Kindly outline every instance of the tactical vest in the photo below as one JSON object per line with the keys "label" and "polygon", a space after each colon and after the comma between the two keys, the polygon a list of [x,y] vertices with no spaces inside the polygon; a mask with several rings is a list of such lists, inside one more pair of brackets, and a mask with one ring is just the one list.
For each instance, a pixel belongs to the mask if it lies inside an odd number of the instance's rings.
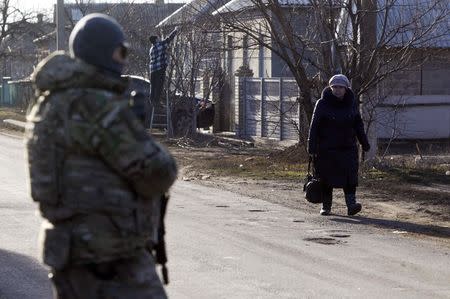
{"label": "tactical vest", "polygon": [[158,196],[151,200],[139,198],[125,179],[121,177],[103,162],[100,156],[87,144],[79,144],[73,141],[71,137],[76,127],[76,123],[81,123],[85,126],[90,124],[83,123],[83,119],[74,119],[73,103],[90,92],[95,94],[96,90],[69,89],[63,92],[47,93],[39,98],[28,118],[26,147],[28,156],[31,195],[34,201],[38,202],[42,215],[49,221],[43,227],[43,258],[45,263],[54,268],[62,268],[68,264],[96,263],[133,256],[149,244],[156,244],[158,227],[160,218],[160,201]]}

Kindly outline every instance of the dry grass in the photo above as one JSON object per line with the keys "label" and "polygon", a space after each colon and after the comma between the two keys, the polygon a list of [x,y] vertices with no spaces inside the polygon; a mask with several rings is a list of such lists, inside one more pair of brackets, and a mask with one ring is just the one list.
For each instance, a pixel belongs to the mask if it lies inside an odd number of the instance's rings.
{"label": "dry grass", "polygon": [[[301,183],[306,175],[307,165],[307,157],[304,153],[304,149],[300,147],[291,147],[281,151],[275,151],[268,148],[259,148],[239,147],[222,143],[217,141],[209,142],[207,147],[198,147],[185,144],[181,147],[172,142],[169,146],[184,171],[183,176],[191,178],[200,178],[206,175],[217,179],[234,177],[238,179],[267,180],[284,182],[288,181]],[[402,162],[389,163],[389,160],[382,163],[372,163],[370,167],[361,167],[360,185],[369,190],[375,195],[379,195],[384,198],[401,198],[406,201],[426,206],[434,206],[441,210],[443,215],[450,215],[450,176],[446,175],[449,166],[443,165],[416,165],[413,157],[404,157]]]}
{"label": "dry grass", "polygon": [[8,107],[0,107],[0,121],[2,121],[5,119],[12,119],[21,121],[25,121],[26,119],[26,111],[18,108]]}

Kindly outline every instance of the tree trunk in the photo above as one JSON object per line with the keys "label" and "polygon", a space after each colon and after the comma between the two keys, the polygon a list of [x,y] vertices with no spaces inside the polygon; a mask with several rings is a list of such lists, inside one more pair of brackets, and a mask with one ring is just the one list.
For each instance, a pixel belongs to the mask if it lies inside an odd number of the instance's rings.
{"label": "tree trunk", "polygon": [[[376,0],[360,0],[360,7],[362,15],[360,29],[360,43],[361,51],[358,64],[357,85],[356,87],[360,92],[363,87],[360,83],[364,82],[368,82],[373,75],[375,63],[374,63],[372,55],[377,43],[377,5]],[[362,102],[361,109],[361,114],[364,121],[371,149],[365,156],[366,159],[371,159],[375,157],[377,148],[377,144],[376,123],[374,118],[376,115],[374,110],[376,105],[370,105],[371,102],[369,94],[373,92],[369,91],[362,92],[359,98]]]}

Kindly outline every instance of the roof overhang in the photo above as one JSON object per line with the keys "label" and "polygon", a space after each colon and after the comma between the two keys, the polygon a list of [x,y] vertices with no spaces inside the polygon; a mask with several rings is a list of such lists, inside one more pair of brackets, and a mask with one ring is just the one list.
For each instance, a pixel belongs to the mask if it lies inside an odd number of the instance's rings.
{"label": "roof overhang", "polygon": [[184,24],[195,23],[199,21],[204,17],[209,18],[212,12],[218,8],[224,5],[228,0],[192,0],[184,5],[160,22],[155,28],[161,28],[165,27],[182,25]]}

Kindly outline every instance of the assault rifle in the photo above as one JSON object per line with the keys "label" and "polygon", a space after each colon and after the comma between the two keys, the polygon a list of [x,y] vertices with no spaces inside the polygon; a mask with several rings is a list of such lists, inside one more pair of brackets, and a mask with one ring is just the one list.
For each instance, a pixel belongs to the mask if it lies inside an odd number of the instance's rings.
{"label": "assault rifle", "polygon": [[[169,283],[168,270],[166,266],[167,260],[168,262],[165,243],[165,224],[164,220],[167,208],[169,197],[168,193],[161,195],[161,200],[160,221],[158,231],[158,243],[152,248],[147,248],[150,253],[155,257],[156,263],[162,265],[162,273],[163,283],[167,285]],[[135,114],[138,119],[145,123],[145,107],[144,103],[145,99],[145,93],[133,91],[131,94],[130,107]]]}

